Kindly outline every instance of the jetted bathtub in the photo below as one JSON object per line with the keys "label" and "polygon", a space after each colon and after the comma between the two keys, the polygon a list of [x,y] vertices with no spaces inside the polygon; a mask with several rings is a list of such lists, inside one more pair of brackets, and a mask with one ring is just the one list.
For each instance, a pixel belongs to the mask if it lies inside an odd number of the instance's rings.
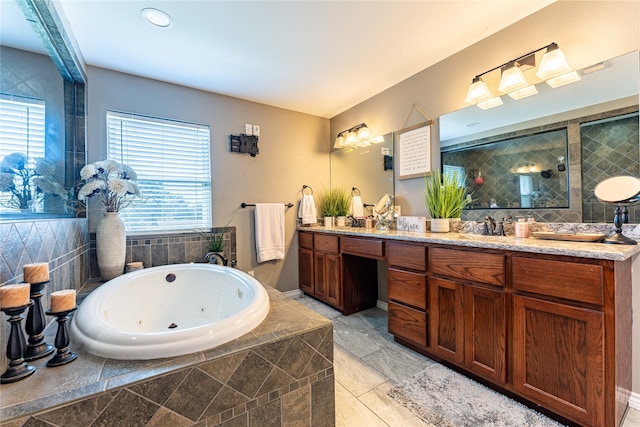
{"label": "jetted bathtub", "polygon": [[206,350],[230,341],[252,330],[262,322],[269,312],[269,299],[266,290],[256,279],[239,270],[212,264],[178,264],[150,268],[122,275],[105,283],[90,293],[80,305],[71,322],[71,337],[74,344],[84,351],[101,357],[115,359],[142,360],[176,356]]}

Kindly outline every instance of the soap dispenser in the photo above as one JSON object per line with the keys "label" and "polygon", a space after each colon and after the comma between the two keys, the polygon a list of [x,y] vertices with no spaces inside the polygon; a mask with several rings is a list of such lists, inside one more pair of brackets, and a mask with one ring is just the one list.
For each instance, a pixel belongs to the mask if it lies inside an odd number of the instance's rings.
{"label": "soap dispenser", "polygon": [[517,221],[514,226],[515,230],[515,237],[518,238],[527,238],[529,237],[530,225],[526,218],[519,216]]}

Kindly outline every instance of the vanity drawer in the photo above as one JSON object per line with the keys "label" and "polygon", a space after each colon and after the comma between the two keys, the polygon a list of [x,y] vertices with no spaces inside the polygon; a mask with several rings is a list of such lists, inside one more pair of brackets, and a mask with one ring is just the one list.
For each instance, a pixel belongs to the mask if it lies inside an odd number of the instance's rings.
{"label": "vanity drawer", "polygon": [[388,302],[388,332],[397,337],[402,338],[417,344],[423,347],[427,346],[427,326],[426,313],[400,304]]}
{"label": "vanity drawer", "polygon": [[314,249],[324,252],[338,254],[339,252],[338,236],[334,236],[319,234],[314,234]]}
{"label": "vanity drawer", "polygon": [[505,282],[505,259],[504,255],[471,251],[442,248],[430,248],[429,266],[431,274],[441,276],[483,283],[500,286],[504,286]]}
{"label": "vanity drawer", "polygon": [[384,242],[381,240],[367,239],[363,239],[348,237],[342,237],[340,244],[343,252],[359,255],[381,258],[384,256]]}
{"label": "vanity drawer", "polygon": [[404,268],[420,271],[426,271],[427,248],[423,245],[418,245],[394,243],[387,243],[387,257],[389,265]]}
{"label": "vanity drawer", "polygon": [[389,300],[400,302],[426,311],[426,301],[427,297],[426,290],[426,274],[422,274],[403,271],[389,268],[388,271],[388,294]]}
{"label": "vanity drawer", "polygon": [[529,258],[514,256],[512,260],[513,289],[582,302],[603,305],[603,266],[596,264],[587,264],[571,262]]}
{"label": "vanity drawer", "polygon": [[305,232],[299,232],[299,247],[305,248],[308,249],[313,249],[313,233]]}

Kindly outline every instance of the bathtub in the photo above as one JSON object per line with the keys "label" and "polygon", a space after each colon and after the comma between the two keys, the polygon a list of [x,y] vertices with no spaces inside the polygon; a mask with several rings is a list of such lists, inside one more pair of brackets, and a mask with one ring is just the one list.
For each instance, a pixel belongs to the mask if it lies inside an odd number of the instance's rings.
{"label": "bathtub", "polygon": [[150,268],[122,275],[105,283],[90,293],[80,305],[71,322],[70,333],[73,344],[78,348],[94,355],[110,359],[143,360],[177,356],[201,351],[215,347],[248,333],[260,324],[269,313],[269,300],[267,292],[256,279],[239,270],[212,264],[178,264]]}

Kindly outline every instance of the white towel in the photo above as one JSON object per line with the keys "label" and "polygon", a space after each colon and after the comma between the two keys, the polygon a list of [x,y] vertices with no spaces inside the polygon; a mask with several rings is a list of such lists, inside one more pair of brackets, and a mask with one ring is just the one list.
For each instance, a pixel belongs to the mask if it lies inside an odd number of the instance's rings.
{"label": "white towel", "polygon": [[351,204],[351,214],[355,217],[364,217],[364,209],[362,201],[361,196],[357,195],[353,196],[352,195]]}
{"label": "white towel", "polygon": [[317,221],[317,213],[314,200],[313,195],[309,194],[305,194],[302,198],[299,205],[298,216],[302,221],[303,225],[315,224]]}
{"label": "white towel", "polygon": [[263,204],[257,203],[255,209],[255,232],[257,261],[260,263],[271,260],[284,258],[285,248],[285,209],[283,203],[275,204]]}

